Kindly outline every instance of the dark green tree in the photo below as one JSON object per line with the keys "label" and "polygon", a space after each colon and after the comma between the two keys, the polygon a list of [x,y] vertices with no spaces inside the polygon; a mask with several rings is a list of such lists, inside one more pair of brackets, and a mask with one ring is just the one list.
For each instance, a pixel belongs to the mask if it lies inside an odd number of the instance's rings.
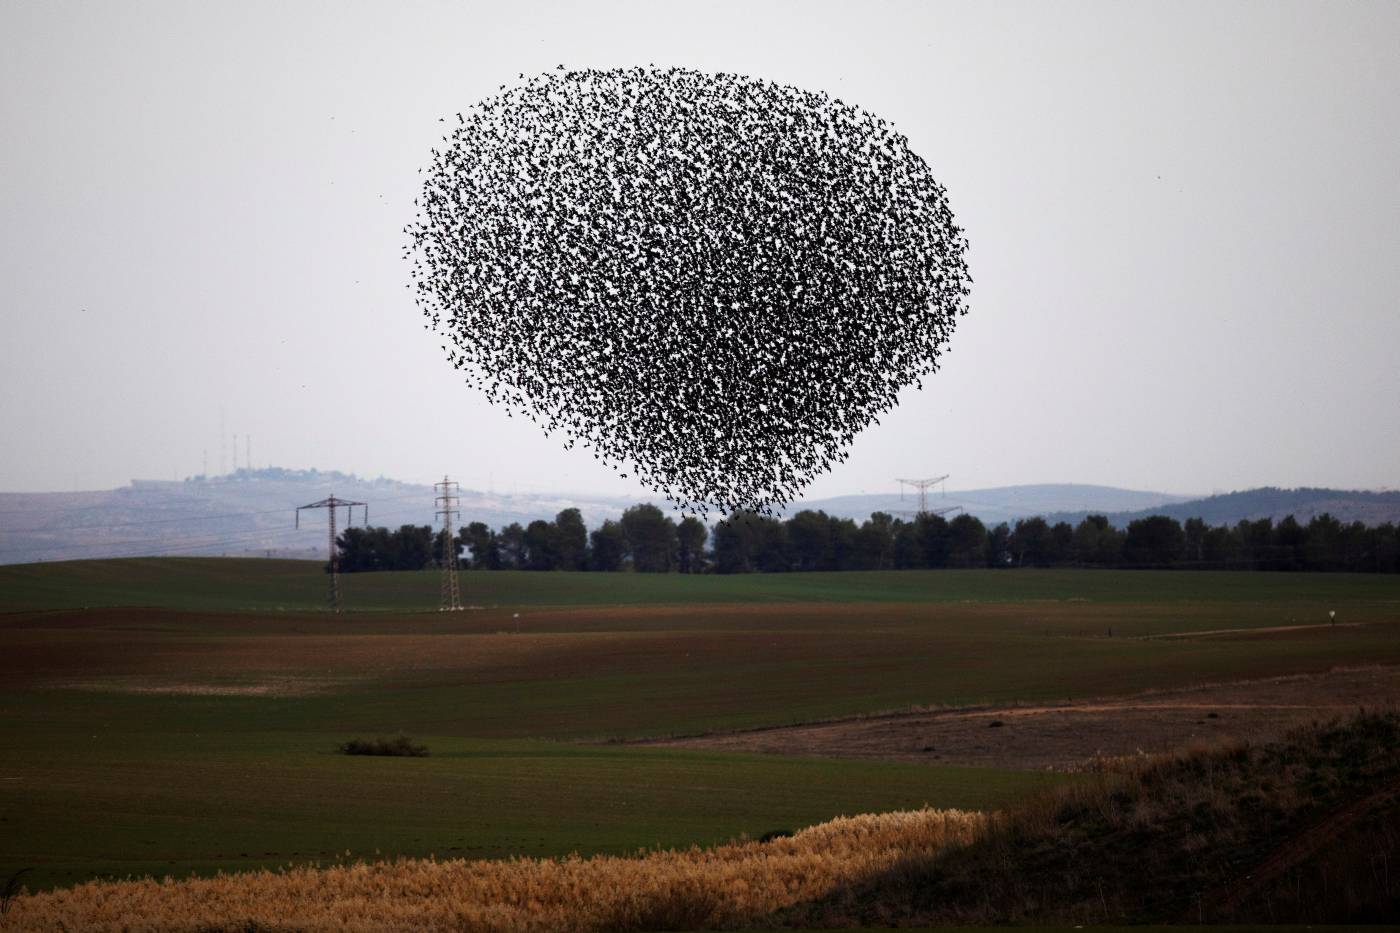
{"label": "dark green tree", "polygon": [[693,516],[685,516],[677,526],[677,544],[678,568],[681,573],[701,573],[704,569],[704,548],[709,532],[703,522]]}
{"label": "dark green tree", "polygon": [[1111,526],[1105,516],[1100,514],[1092,514],[1083,519],[1075,529],[1073,539],[1073,559],[1080,564],[1106,567],[1118,565],[1122,558],[1123,537],[1121,532]]}
{"label": "dark green tree", "polygon": [[1391,573],[1400,573],[1400,530],[1392,523],[1385,523],[1373,529],[1370,548],[1371,560],[1368,568],[1376,572]]}
{"label": "dark green tree", "polygon": [[1072,563],[1074,559],[1074,529],[1069,523],[1062,521],[1056,523],[1050,527],[1050,552],[1048,558],[1049,565],[1062,566]]}
{"label": "dark green tree", "polygon": [[754,572],[757,568],[755,557],[755,541],[754,524],[760,517],[751,513],[734,513],[719,522],[713,532],[712,552],[716,572],[726,574]]}
{"label": "dark green tree", "polygon": [[833,517],[830,524],[832,557],[831,570],[848,570],[855,569],[854,564],[857,549],[856,540],[860,530],[854,520]]}
{"label": "dark green tree", "polygon": [[337,538],[338,562],[341,573],[363,572],[386,569],[383,565],[382,544],[383,537],[385,529],[361,528],[352,526],[345,529]]}
{"label": "dark green tree", "polygon": [[983,523],[974,515],[963,513],[954,517],[949,523],[949,539],[948,566],[958,568],[986,567],[987,531]]}
{"label": "dark green tree", "polygon": [[1272,519],[1266,517],[1254,521],[1240,520],[1235,527],[1238,539],[1241,559],[1252,569],[1274,569],[1274,557],[1273,524]]}
{"label": "dark green tree", "polygon": [[1307,529],[1300,525],[1292,515],[1288,515],[1278,523],[1274,531],[1274,558],[1279,570],[1302,570],[1307,556]]}
{"label": "dark green tree", "polygon": [[888,513],[876,512],[855,531],[851,547],[851,555],[846,565],[851,569],[864,570],[877,570],[890,568],[893,564],[894,536],[894,521]]}
{"label": "dark green tree", "polygon": [[454,552],[460,559],[461,543],[460,538],[454,535],[449,538],[445,529],[439,529],[434,536],[432,551],[432,559],[433,565],[439,568],[445,566],[448,555]]}
{"label": "dark green tree", "polygon": [[627,539],[622,527],[618,522],[608,519],[601,526],[590,533],[589,569],[597,571],[613,572],[623,570],[627,552]]}
{"label": "dark green tree", "polygon": [[1339,569],[1341,563],[1339,559],[1342,550],[1343,528],[1342,523],[1328,513],[1321,513],[1310,520],[1307,527],[1307,539],[1304,560],[1306,567],[1311,570],[1332,570]]}
{"label": "dark green tree", "polygon": [[632,560],[633,569],[638,572],[668,572],[676,566],[677,538],[676,523],[657,507],[650,504],[640,504],[627,509],[622,515],[620,523],[625,534]]}
{"label": "dark green tree", "polygon": [[919,550],[922,556],[921,566],[929,568],[944,568],[948,566],[951,543],[949,525],[948,521],[940,515],[926,513],[917,516],[913,524],[916,530]]}
{"label": "dark green tree", "polygon": [[524,569],[527,565],[527,550],[525,530],[519,523],[512,523],[501,529],[497,536],[497,544],[501,569]]}
{"label": "dark green tree", "polygon": [[831,518],[823,511],[801,510],[785,523],[794,568],[799,571],[832,570],[835,558]]}
{"label": "dark green tree", "polygon": [[1205,566],[1206,560],[1205,552],[1208,527],[1203,519],[1198,517],[1189,518],[1183,523],[1184,541],[1184,563],[1187,567],[1198,568]]}
{"label": "dark green tree", "polygon": [[556,570],[559,566],[559,550],[557,542],[557,527],[552,523],[542,520],[533,520],[526,526],[524,534],[525,566],[530,570],[545,571]]}
{"label": "dark green tree", "polygon": [[1053,548],[1053,543],[1049,525],[1042,517],[1036,516],[1031,518],[1018,520],[1010,534],[1008,545],[1017,566],[1048,566]]}
{"label": "dark green tree", "polygon": [[779,572],[789,570],[792,564],[785,525],[776,519],[748,512],[736,512],[715,526],[713,537],[713,556],[716,573]]}
{"label": "dark green tree", "polygon": [[754,523],[757,569],[761,572],[787,572],[793,569],[793,560],[790,541],[784,523],[774,518],[761,517]]}
{"label": "dark green tree", "polygon": [[1177,520],[1168,516],[1155,515],[1132,521],[1127,527],[1124,545],[1124,560],[1129,566],[1162,568],[1172,566],[1183,558],[1185,551],[1185,535],[1182,527]]}
{"label": "dark green tree", "polygon": [[917,523],[896,520],[893,526],[893,567],[897,569],[920,569],[926,567],[924,551]]}
{"label": "dark green tree", "polygon": [[1011,566],[1014,562],[1010,546],[1010,529],[1006,523],[1002,522],[992,528],[988,532],[987,547],[987,566],[999,568]]}
{"label": "dark green tree", "polygon": [[470,567],[474,569],[501,570],[502,562],[496,534],[484,523],[479,521],[468,524],[459,534],[465,549],[470,552]]}
{"label": "dark green tree", "polygon": [[405,524],[393,535],[392,570],[421,570],[429,567],[433,560],[433,543],[435,535],[433,528],[427,525],[419,526]]}
{"label": "dark green tree", "polygon": [[1336,562],[1337,568],[1348,571],[1358,571],[1364,568],[1370,531],[1363,523],[1357,521],[1342,526],[1339,542],[1339,547]]}
{"label": "dark green tree", "polygon": [[578,508],[567,508],[558,513],[554,521],[554,546],[556,550],[557,568],[564,570],[581,570],[585,568],[587,556],[588,532]]}

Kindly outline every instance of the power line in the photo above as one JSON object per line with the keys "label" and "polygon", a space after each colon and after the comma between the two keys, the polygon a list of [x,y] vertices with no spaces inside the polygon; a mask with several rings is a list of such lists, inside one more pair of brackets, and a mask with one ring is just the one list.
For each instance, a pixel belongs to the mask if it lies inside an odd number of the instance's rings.
{"label": "power line", "polygon": [[442,518],[442,530],[443,556],[440,601],[440,611],[459,611],[463,608],[460,599],[457,558],[457,544],[453,530],[453,516],[460,518],[459,501],[459,484],[444,476],[444,481],[434,484],[435,493],[439,488],[443,491],[435,497],[436,515]]}
{"label": "power line", "polygon": [[364,522],[367,527],[367,503],[339,499],[332,495],[327,498],[307,505],[296,508],[296,524],[299,529],[299,512],[304,509],[326,509],[328,517],[330,582],[329,595],[329,604],[332,611],[339,614],[342,610],[338,566],[338,553],[336,543],[336,510],[342,506],[347,507],[347,524],[353,523],[353,507],[358,506],[365,508]]}
{"label": "power line", "polygon": [[927,491],[930,487],[944,482],[950,475],[946,474],[937,477],[920,479],[899,479],[895,480],[901,485],[901,500],[903,496],[903,489],[905,485],[911,486],[918,490],[919,498],[919,507],[916,513],[906,510],[896,510],[898,514],[912,514],[915,518],[927,515],[940,516],[961,508],[961,506],[954,506],[929,509],[927,501]]}

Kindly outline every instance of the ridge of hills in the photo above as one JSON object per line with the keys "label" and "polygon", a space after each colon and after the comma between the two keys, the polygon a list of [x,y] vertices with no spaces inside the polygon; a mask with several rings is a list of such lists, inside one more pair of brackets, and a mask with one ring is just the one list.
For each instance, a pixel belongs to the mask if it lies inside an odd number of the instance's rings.
{"label": "ridge of hills", "polygon": [[[1131,521],[1154,515],[1165,515],[1183,522],[1190,518],[1201,518],[1209,525],[1232,525],[1242,520],[1271,519],[1274,523],[1291,514],[1302,525],[1325,512],[1345,524],[1357,522],[1370,526],[1400,522],[1400,491],[1389,490],[1375,491],[1303,487],[1291,489],[1261,487],[1146,508],[1105,513],[1112,525],[1123,528]],[[1075,524],[1088,514],[1085,510],[1069,510],[1046,515],[1047,522],[1066,521]]]}
{"label": "ridge of hills", "polygon": [[[324,510],[296,517],[295,508],[331,496],[367,503],[369,525],[435,524],[434,487],[384,478],[367,479],[337,471],[272,469],[241,469],[221,477],[191,477],[183,481],[137,480],[117,489],[68,493],[0,493],[0,564],[25,562],[134,556],[189,555],[325,559],[328,527]],[[461,490],[462,520],[499,525],[552,517],[564,508],[579,507],[589,523],[616,516],[634,502],[576,495],[517,495]],[[366,515],[356,506],[353,524],[363,524]],[[344,528],[346,512],[338,509],[337,526]]]}
{"label": "ridge of hills", "polygon": [[[293,470],[273,467],[177,481],[136,480],[118,489],[67,493],[0,493],[0,564],[132,556],[188,555],[323,558],[327,547],[324,512],[303,516],[298,529],[294,509],[331,495],[368,503],[368,522],[373,525],[434,524],[434,488],[383,477],[368,479],[337,471]],[[1030,484],[992,488],[929,493],[930,508],[957,507],[992,525],[1035,515],[1074,523],[1091,513],[1105,514],[1119,527],[1148,514],[1167,514],[1180,519],[1199,515],[1213,525],[1292,514],[1303,522],[1324,511],[1341,520],[1376,524],[1400,520],[1400,492],[1263,488],[1202,498],[1087,484]],[[482,521],[493,527],[552,518],[564,508],[578,507],[590,529],[639,502],[638,498],[566,493],[502,493],[461,490],[461,521]],[[789,516],[803,509],[820,509],[834,516],[863,521],[874,511],[912,514],[919,504],[915,494],[888,493],[811,499],[793,504],[783,513]],[[364,520],[360,508],[355,509],[355,523]]]}
{"label": "ridge of hills", "polygon": [[[927,496],[930,509],[956,507],[976,516],[988,525],[1039,515],[1077,511],[1100,513],[1142,510],[1154,511],[1166,505],[1189,502],[1194,497],[1160,492],[1134,490],[1098,485],[1065,483],[1061,484],[1030,484],[944,492],[932,489]],[[799,502],[788,508],[785,514],[792,514],[803,509],[820,509],[831,515],[863,521],[878,510],[894,515],[911,514],[918,508],[918,493],[907,491],[900,493],[853,495]]]}

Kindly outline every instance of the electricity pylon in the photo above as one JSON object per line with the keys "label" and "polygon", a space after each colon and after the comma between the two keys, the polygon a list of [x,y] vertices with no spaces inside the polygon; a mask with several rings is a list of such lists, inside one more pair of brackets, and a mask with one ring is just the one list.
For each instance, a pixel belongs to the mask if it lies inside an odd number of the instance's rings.
{"label": "electricity pylon", "polygon": [[339,614],[342,610],[341,595],[339,583],[336,520],[336,509],[342,506],[347,507],[347,526],[353,522],[353,507],[360,506],[364,509],[363,521],[367,526],[367,503],[340,499],[333,495],[328,498],[296,508],[296,527],[299,528],[299,514],[301,510],[326,508],[328,515],[330,584],[328,601],[331,611]]}
{"label": "electricity pylon", "polygon": [[952,506],[930,509],[927,504],[927,489],[944,481],[950,476],[946,474],[935,478],[917,479],[896,479],[901,485],[901,499],[903,495],[903,486],[908,485],[917,489],[919,494],[919,506],[918,511],[898,510],[898,514],[909,514],[915,517],[926,515],[935,515],[940,516],[958,510],[962,506]]}
{"label": "electricity pylon", "polygon": [[458,508],[459,496],[459,484],[445,476],[443,481],[434,484],[435,491],[440,488],[442,493],[435,497],[436,516],[442,516],[442,527],[443,555],[440,600],[440,611],[458,611],[462,609],[458,579],[457,545],[453,528],[453,516],[461,516]]}

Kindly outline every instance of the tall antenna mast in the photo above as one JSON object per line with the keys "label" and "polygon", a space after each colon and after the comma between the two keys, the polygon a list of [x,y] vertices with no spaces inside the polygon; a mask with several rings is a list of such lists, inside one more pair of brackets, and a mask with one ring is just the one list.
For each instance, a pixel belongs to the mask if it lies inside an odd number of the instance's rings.
{"label": "tall antenna mast", "polygon": [[328,515],[330,587],[328,601],[331,611],[339,614],[342,610],[341,595],[339,583],[336,519],[336,511],[338,507],[347,507],[347,526],[353,522],[353,507],[360,506],[364,508],[363,522],[367,525],[367,503],[340,499],[332,495],[326,499],[296,508],[296,527],[299,528],[299,515],[301,510],[326,508]]}
{"label": "tall antenna mast", "polygon": [[913,515],[915,518],[926,515],[943,515],[961,508],[961,506],[955,506],[930,509],[927,502],[928,496],[928,489],[944,482],[950,475],[945,474],[937,477],[920,479],[896,479],[901,487],[901,500],[903,496],[904,486],[908,485],[918,490],[919,498],[919,507],[917,511],[900,510],[899,514]]}
{"label": "tall antenna mast", "polygon": [[462,609],[459,591],[457,549],[453,527],[453,516],[460,517],[459,502],[459,484],[444,476],[444,480],[434,484],[435,492],[440,489],[441,493],[435,496],[436,515],[442,518],[443,555],[440,604],[440,611],[458,611]]}

